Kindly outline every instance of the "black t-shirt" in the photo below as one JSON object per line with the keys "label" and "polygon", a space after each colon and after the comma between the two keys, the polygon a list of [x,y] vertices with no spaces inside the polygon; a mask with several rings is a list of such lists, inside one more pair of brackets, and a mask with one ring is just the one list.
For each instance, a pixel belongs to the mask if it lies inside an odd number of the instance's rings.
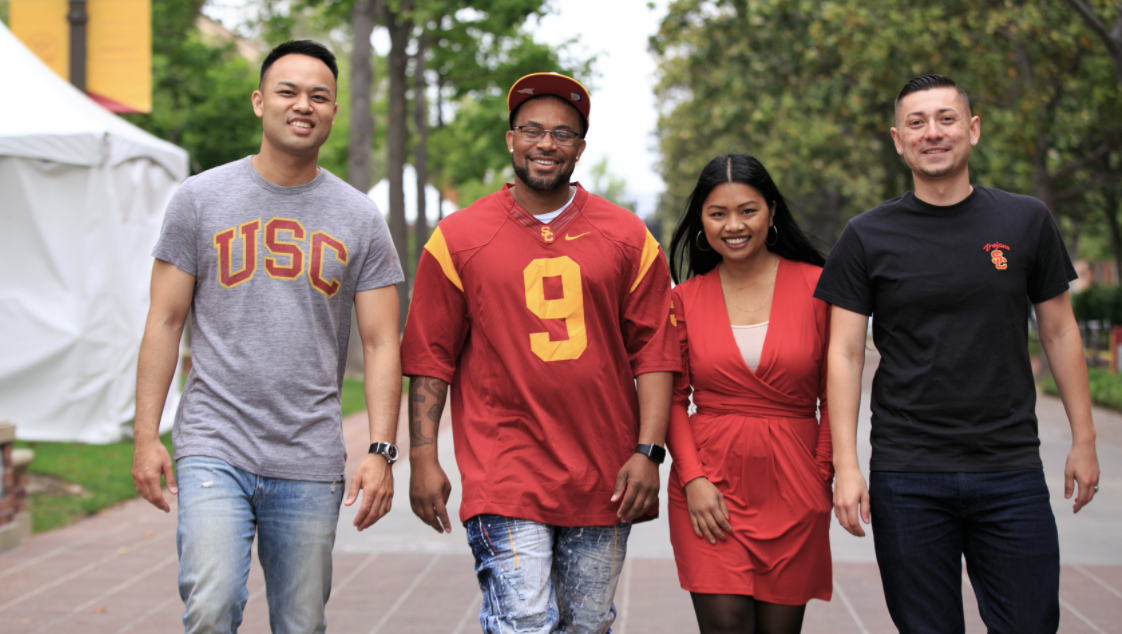
{"label": "black t-shirt", "polygon": [[942,207],[926,204],[910,192],[851,219],[829,257],[814,296],[846,310],[872,316],[874,342],[882,358],[874,378],[872,395],[871,470],[915,472],[990,472],[1041,468],[1033,378],[1026,344],[1029,302],[1041,303],[1068,290],[1068,282],[1077,277],[1047,206],[1035,198],[975,186],[971,195],[958,204]]}

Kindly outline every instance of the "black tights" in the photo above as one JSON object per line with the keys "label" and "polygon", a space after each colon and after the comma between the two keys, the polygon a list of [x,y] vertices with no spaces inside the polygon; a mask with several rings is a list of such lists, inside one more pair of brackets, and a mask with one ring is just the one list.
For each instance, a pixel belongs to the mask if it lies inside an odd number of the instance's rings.
{"label": "black tights", "polygon": [[790,606],[758,601],[751,596],[720,594],[710,594],[690,593],[697,617],[701,634],[800,634],[806,605]]}

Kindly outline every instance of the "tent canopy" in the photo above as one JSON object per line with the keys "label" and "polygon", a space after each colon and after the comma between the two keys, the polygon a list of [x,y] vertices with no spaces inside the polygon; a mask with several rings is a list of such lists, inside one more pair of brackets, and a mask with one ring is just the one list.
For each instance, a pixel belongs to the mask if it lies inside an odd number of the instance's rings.
{"label": "tent canopy", "polygon": [[179,183],[188,176],[187,153],[179,147],[155,137],[106,110],[73,86],[56,75],[16,38],[6,26],[0,23],[0,80],[12,93],[21,95],[24,99],[5,99],[0,108],[0,155],[47,160],[66,164],[87,166],[102,165],[114,166],[133,158],[149,158],[158,163]]}
{"label": "tent canopy", "polygon": [[[150,298],[151,250],[157,239],[167,201],[188,174],[187,153],[110,113],[53,73],[0,23],[0,83],[21,98],[0,100],[0,232],[5,244],[0,250],[0,419],[15,423],[20,439],[111,443],[122,438],[135,414],[135,385],[137,358]],[[178,397],[173,389],[161,428],[166,428]]]}

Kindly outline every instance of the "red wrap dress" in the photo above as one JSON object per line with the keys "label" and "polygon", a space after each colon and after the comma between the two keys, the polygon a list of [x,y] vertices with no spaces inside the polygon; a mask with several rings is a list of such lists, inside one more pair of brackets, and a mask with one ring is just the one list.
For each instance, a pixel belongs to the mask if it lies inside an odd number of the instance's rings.
{"label": "red wrap dress", "polygon": [[[667,442],[673,459],[668,486],[671,539],[682,587],[694,593],[747,595],[769,603],[800,605],[813,598],[829,600],[833,589],[829,533],[831,509],[832,452],[826,400],[826,359],[829,336],[829,306],[812,295],[822,268],[782,259],[778,265],[768,328],[756,372],[746,366],[732,333],[717,269],[682,283],[673,290],[673,312],[680,339],[683,370],[676,383]],[[733,531],[728,540],[713,545],[692,531],[683,484],[703,475],[723,494]],[[691,390],[696,413],[687,414]]]}

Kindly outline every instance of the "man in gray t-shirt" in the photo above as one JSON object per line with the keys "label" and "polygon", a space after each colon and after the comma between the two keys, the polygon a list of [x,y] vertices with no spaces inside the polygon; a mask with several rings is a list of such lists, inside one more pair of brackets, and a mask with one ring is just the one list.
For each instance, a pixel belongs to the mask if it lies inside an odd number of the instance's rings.
{"label": "man in gray t-shirt", "polygon": [[[252,543],[256,534],[267,587],[273,631],[323,632],[324,608],[330,592],[332,546],[344,489],[345,452],[341,429],[340,396],[353,306],[363,347],[372,450],[354,474],[345,504],[351,505],[364,492],[355,524],[362,531],[389,511],[393,487],[391,468],[400,392],[397,283],[404,278],[383,217],[370,199],[315,164],[334,120],[337,71],[333,55],[321,45],[306,41],[282,44],[266,58],[252,105],[264,124],[261,153],[188,178],[169,204],[154,255],[152,302],[140,355],[133,476],[139,492],[156,507],[169,511],[160,487],[161,474],[178,500],[179,588],[185,604],[184,631],[234,632],[241,620]],[[157,433],[159,417],[176,362],[178,342],[190,308],[193,364],[176,417],[173,436],[176,473]]]}

